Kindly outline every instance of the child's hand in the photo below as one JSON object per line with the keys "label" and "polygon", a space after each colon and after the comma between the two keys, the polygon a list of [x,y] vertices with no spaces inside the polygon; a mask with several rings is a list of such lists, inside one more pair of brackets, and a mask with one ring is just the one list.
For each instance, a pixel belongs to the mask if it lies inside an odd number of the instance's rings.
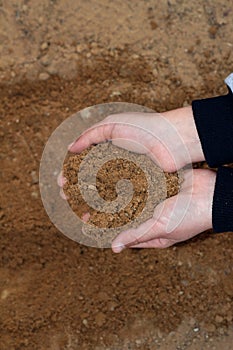
{"label": "child's hand", "polygon": [[[192,170],[187,171],[184,176],[184,181],[182,184],[179,194],[166,200],[158,205],[155,209],[153,217],[135,229],[130,229],[119,234],[112,244],[113,251],[117,253],[121,251],[126,247],[137,248],[165,248],[179,242],[184,241],[212,227],[212,205],[216,176],[215,172],[208,170],[203,170],[199,169],[193,171],[193,180],[191,175]],[[189,206],[186,205],[189,201]]]}
{"label": "child's hand", "polygon": [[191,107],[186,107],[160,114],[154,113],[133,113],[117,114],[109,116],[99,123],[86,130],[69,148],[70,152],[79,153],[89,146],[103,141],[112,140],[113,144],[126,149],[139,153],[144,153],[151,157],[164,171],[173,172],[190,163],[205,160],[194,121]]}

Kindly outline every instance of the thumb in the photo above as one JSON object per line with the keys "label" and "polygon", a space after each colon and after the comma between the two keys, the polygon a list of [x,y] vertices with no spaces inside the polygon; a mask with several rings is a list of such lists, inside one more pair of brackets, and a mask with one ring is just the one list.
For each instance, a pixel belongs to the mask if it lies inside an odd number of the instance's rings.
{"label": "thumb", "polygon": [[108,122],[106,118],[104,120],[96,124],[90,128],[85,131],[84,133],[79,136],[79,138],[68,146],[69,151],[75,153],[79,153],[93,144],[95,144],[106,141],[112,138],[112,135],[114,127],[114,123]]}
{"label": "thumb", "polygon": [[173,213],[173,209],[175,208],[177,200],[177,196],[169,198],[162,202],[156,207],[152,218],[143,223],[136,228],[133,228],[122,232],[113,240],[112,245],[112,250],[116,253],[121,252],[124,248],[134,246],[143,243],[147,242],[154,239],[167,236],[167,229]]}

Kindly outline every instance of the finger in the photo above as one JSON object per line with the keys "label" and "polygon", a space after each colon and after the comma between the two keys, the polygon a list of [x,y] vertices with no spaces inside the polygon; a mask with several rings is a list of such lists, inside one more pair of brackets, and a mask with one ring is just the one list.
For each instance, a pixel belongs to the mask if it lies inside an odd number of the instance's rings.
{"label": "finger", "polygon": [[79,153],[93,144],[95,144],[109,140],[113,138],[113,132],[115,124],[112,122],[108,122],[105,120],[100,123],[96,124],[92,127],[86,130],[78,139],[68,146],[69,151],[75,153]]}
{"label": "finger", "polygon": [[62,199],[67,200],[68,199],[63,190],[63,188],[60,188],[60,195]]}
{"label": "finger", "polygon": [[143,223],[135,229],[131,229],[121,232],[112,243],[112,250],[117,253],[121,251],[125,248],[134,246],[156,239],[161,238],[159,239],[167,238],[167,232],[166,228],[173,214],[173,209],[175,206],[177,195],[168,199],[161,203],[156,207],[152,218]]}
{"label": "finger", "polygon": [[[113,251],[117,253],[121,251],[125,248],[130,245],[135,245],[140,243],[146,240],[145,236],[150,229],[151,227],[154,223],[153,219],[149,219],[138,227],[134,229],[131,229],[121,232],[112,243],[112,247]],[[149,240],[149,236],[147,239]]]}
{"label": "finger", "polygon": [[162,249],[167,248],[177,243],[177,241],[170,239],[162,238],[158,238],[146,242],[135,245],[130,246],[129,248],[157,248]]}
{"label": "finger", "polygon": [[87,223],[89,221],[90,217],[90,213],[89,212],[85,212],[82,216],[81,218],[84,223]]}
{"label": "finger", "polygon": [[67,179],[63,176],[63,172],[61,171],[58,176],[57,179],[57,183],[59,187],[63,187],[67,181]]}

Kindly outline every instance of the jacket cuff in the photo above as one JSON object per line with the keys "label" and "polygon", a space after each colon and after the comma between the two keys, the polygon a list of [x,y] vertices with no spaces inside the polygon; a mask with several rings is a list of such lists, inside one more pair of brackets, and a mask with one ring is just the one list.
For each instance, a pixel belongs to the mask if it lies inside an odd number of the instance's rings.
{"label": "jacket cuff", "polygon": [[193,101],[192,104],[194,119],[201,143],[204,155],[207,162],[210,167],[216,167],[233,162],[233,94],[229,88],[229,94],[227,95]]}
{"label": "jacket cuff", "polygon": [[213,228],[215,232],[220,232],[233,231],[233,168],[224,167],[220,167],[217,173],[216,182],[213,200],[212,214],[212,218]]}

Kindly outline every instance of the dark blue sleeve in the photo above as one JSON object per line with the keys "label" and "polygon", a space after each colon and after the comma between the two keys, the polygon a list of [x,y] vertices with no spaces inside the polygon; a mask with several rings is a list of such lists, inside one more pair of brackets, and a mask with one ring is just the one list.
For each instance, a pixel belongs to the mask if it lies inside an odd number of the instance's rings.
{"label": "dark blue sleeve", "polygon": [[233,95],[230,90],[228,95],[221,96],[200,100],[193,101],[192,106],[195,122],[206,160],[209,166],[213,167],[217,167],[221,165],[228,164],[233,162]]}
{"label": "dark blue sleeve", "polygon": [[193,101],[192,106],[196,127],[198,132],[205,158],[210,167],[218,167],[216,182],[213,201],[212,219],[214,231],[217,232],[233,231],[233,169],[229,167],[224,167],[223,165],[233,163],[233,95],[230,89],[227,95],[200,100]]}
{"label": "dark blue sleeve", "polygon": [[213,227],[215,232],[220,232],[233,231],[233,168],[221,167],[218,169],[215,188],[213,201],[212,216]]}

